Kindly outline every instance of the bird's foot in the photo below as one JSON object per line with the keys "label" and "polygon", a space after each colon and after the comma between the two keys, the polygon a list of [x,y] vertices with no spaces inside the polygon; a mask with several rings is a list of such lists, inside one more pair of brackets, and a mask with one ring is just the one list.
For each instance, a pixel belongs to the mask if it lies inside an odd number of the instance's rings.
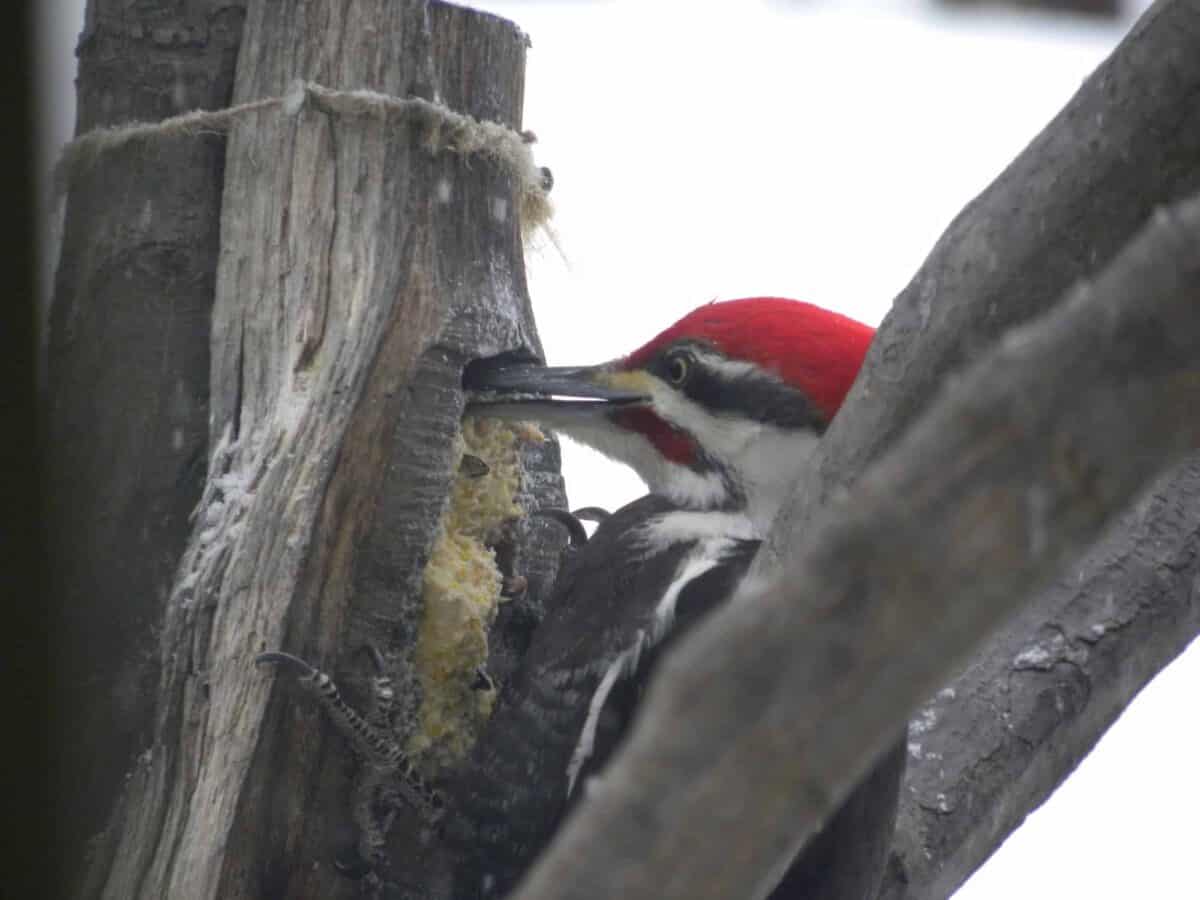
{"label": "bird's foot", "polygon": [[584,546],[588,539],[588,534],[580,519],[569,511],[561,508],[549,507],[533,510],[531,515],[551,520],[563,525],[569,536],[569,548],[573,550]]}
{"label": "bird's foot", "polygon": [[583,522],[588,521],[599,524],[606,520],[611,514],[607,511],[599,507],[589,506],[570,511],[565,509],[550,507],[534,510],[531,515],[553,520],[564,526],[568,533],[570,549],[578,549],[587,543],[589,536]]}
{"label": "bird's foot", "polygon": [[594,522],[598,524],[602,523],[611,516],[610,512],[600,507],[594,506],[589,506],[576,509],[571,514],[577,519]]}

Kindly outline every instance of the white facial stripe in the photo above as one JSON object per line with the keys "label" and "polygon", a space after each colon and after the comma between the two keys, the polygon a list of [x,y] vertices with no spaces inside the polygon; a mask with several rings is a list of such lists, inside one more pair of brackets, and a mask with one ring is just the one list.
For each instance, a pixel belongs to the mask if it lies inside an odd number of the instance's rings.
{"label": "white facial stripe", "polygon": [[[731,488],[744,497],[747,514],[759,530],[765,531],[819,438],[814,433],[781,429],[769,424],[713,414],[680,393],[660,383],[651,390],[656,412],[666,421],[686,428],[705,450],[724,470],[699,472],[667,460],[645,437],[602,420],[594,423],[564,422],[561,432],[634,469],[653,492],[693,509],[710,509],[724,505],[730,500]],[[555,427],[548,415],[542,423]]]}
{"label": "white facial stripe", "polygon": [[652,398],[656,411],[664,420],[689,432],[708,455],[724,463],[732,462],[759,434],[765,426],[761,423],[731,416],[714,414],[679,391],[659,382],[653,389]]}
{"label": "white facial stripe", "polygon": [[653,492],[690,507],[705,508],[720,504],[726,497],[727,487],[718,472],[698,472],[665,459],[653,445],[640,434],[619,428],[607,422],[582,424],[575,423],[561,429],[563,433],[632,468]]}
{"label": "white facial stripe", "polygon": [[[557,415],[552,406],[538,412],[539,423],[559,431],[634,469],[653,492],[692,509],[712,509],[742,503],[758,529],[766,530],[818,439],[814,433],[799,429],[787,429],[724,412],[714,413],[656,377],[638,375],[637,386],[648,393],[655,413],[668,423],[689,433],[714,467],[701,471],[667,460],[649,440],[606,419],[585,422],[572,415]],[[691,350],[699,363],[730,377],[772,378],[747,361],[729,360],[701,346]]]}
{"label": "white facial stripe", "polygon": [[[689,431],[700,446],[721,466],[745,499],[747,513],[759,529],[767,529],[819,438],[814,432],[784,429],[767,423],[712,413],[680,392],[663,385],[656,385],[651,395],[657,412],[665,420]],[[721,484],[726,496],[729,486]],[[729,365],[745,365],[732,361]]]}
{"label": "white facial stripe", "polygon": [[747,361],[729,358],[702,347],[692,347],[688,350],[700,364],[730,380],[749,377],[764,380],[779,380],[755,364]]}

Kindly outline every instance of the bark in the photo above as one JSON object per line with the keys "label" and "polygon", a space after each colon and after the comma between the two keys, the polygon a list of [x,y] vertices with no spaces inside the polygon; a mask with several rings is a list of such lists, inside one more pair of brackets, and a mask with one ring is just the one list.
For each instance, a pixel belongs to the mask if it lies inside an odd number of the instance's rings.
{"label": "bark", "polygon": [[[892,856],[881,893],[883,898],[948,898],[1077,765],[1139,691],[1200,633],[1200,603],[1196,603],[1196,585],[1200,583],[1200,461],[1195,458],[1156,485],[1077,566],[1073,567],[1024,614],[989,641],[966,668],[919,711],[910,726],[909,767]],[[1171,827],[1150,822],[1148,828]]]}
{"label": "bark", "polygon": [[[952,223],[881,328],[863,373],[774,532],[777,559],[830,497],[838,495],[903,431],[945,378],[1006,329],[1047,309],[1072,282],[1102,267],[1158,205],[1200,188],[1200,53],[1200,3],[1157,3],[1054,121],[1004,173]],[[1151,608],[1141,617],[1155,636],[1153,651],[1143,646],[1134,664],[1098,669],[1097,706],[1080,716],[1063,715],[1062,723],[1088,722],[1060,733],[1052,716],[1040,716],[1046,747],[1021,749],[1038,777],[1021,779],[996,791],[1005,774],[943,787],[957,802],[958,817],[925,817],[919,837],[903,833],[888,876],[889,892],[904,884],[914,851],[935,855],[914,879],[934,877],[941,855],[962,847],[956,880],[980,862],[1020,818],[1086,753],[1118,706],[1186,644],[1194,630],[1187,616],[1159,615]],[[1194,552],[1194,523],[1179,505],[1166,510],[1152,504],[1129,536],[1114,535],[1105,546],[1118,547],[1142,564],[1118,572],[1099,549],[1080,569],[1097,588],[1090,601],[1081,595],[1074,605],[1104,604],[1111,588],[1137,590],[1143,597],[1160,597],[1169,610],[1187,607],[1188,573],[1186,565],[1159,590],[1162,572]],[[902,822],[911,827],[914,806],[927,797],[942,763],[929,754],[910,763],[910,788],[904,792]],[[1044,684],[1024,678],[1012,688],[1011,704],[1033,707],[1046,703]],[[979,713],[951,708],[938,721],[943,733],[955,734]],[[1064,603],[1052,595],[1022,622],[1055,622]],[[960,755],[975,758],[972,734],[958,739]],[[941,845],[942,831],[950,824],[958,833]],[[985,765],[986,744],[977,757]],[[1113,648],[1114,659],[1128,642]],[[1164,542],[1147,537],[1168,534]]]}
{"label": "bark", "polygon": [[1085,82],[1078,93],[998,178],[952,221],[916,275],[896,299],[869,352],[864,367],[840,413],[816,450],[806,478],[798,484],[774,529],[764,563],[778,565],[780,547],[789,548],[814,514],[849,486],[914,420],[949,374],[969,363],[1008,329],[1048,310],[1074,282],[1099,272],[1159,208],[1200,188],[1200,4],[1197,0],[1160,0],[1138,21],[1112,55]]}
{"label": "bark", "polygon": [[11,727],[2,787],[11,821],[21,822],[6,833],[6,890],[18,896],[35,896],[46,890],[46,871],[50,871],[53,816],[41,779],[30,775],[45,772],[49,714],[47,642],[47,624],[43,601],[44,562],[40,518],[37,365],[38,299],[44,291],[37,238],[39,232],[35,111],[36,55],[27,36],[33,34],[33,10],[22,4],[10,8],[7,33],[0,38],[7,76],[0,87],[0,101],[13,125],[0,152],[0,163],[10,228],[6,239],[8,301],[6,305],[0,361],[0,382],[7,386],[1,406],[10,434],[0,451],[0,506],[5,512],[0,530],[0,544],[4,549],[4,591],[10,599],[1,677],[11,687],[7,709]]}
{"label": "bark", "polygon": [[[892,309],[851,398],[820,448],[808,481],[798,487],[776,535],[802,535],[811,515],[846,486],[903,430],[945,377],[1006,329],[1042,311],[1073,281],[1101,267],[1155,208],[1200,188],[1200,3],[1157,3],[1048,127],[989,188],[957,217]],[[1196,507],[1186,502],[1196,489],[1186,472],[1179,474],[1161,503],[1147,503],[1129,515],[1068,579],[1033,601],[1032,609],[985,646],[967,671],[915,718],[896,837],[882,896],[943,897],[953,891],[1072,770],[1141,687],[1176,656],[1197,633],[1189,580],[1198,543]],[[1011,674],[1014,661],[1026,647],[1041,645],[1062,629],[1061,651],[1083,667]],[[1078,627],[1107,621],[1130,623],[1090,643]]]}
{"label": "bark", "polygon": [[[851,404],[865,411],[840,417],[834,429],[839,446],[823,445],[816,488],[822,498],[837,492],[906,425],[946,375],[1007,327],[1038,313],[1072,280],[1095,271],[1157,207],[1200,187],[1200,3],[1156,3],[1062,112],[1014,163],[954,221],[916,277],[897,300]],[[895,843],[880,897],[939,898],[949,896],[1073,770],[1142,687],[1177,656],[1200,631],[1194,595],[1200,537],[1197,473],[1192,465],[1167,478],[1065,577],[1032,601],[1029,609],[981,648],[969,666],[914,717]],[[792,531],[803,533],[804,488],[796,492]]]}
{"label": "bark", "polygon": [[1200,445],[1199,310],[1194,301],[1200,281],[1200,193],[1152,222],[1091,286],[1083,285],[1045,318],[1015,330],[942,395],[904,438],[812,530],[778,578],[763,583],[701,625],[695,637],[668,658],[625,749],[528,879],[520,897],[657,898],[766,896],[771,876],[828,817],[894,737],[918,702],[945,682],[996,625],[1020,609],[1028,593],[1078,556],[1152,479]]}
{"label": "bark", "polygon": [[[114,809],[109,794],[95,805],[111,814],[78,894],[120,897],[351,896],[360,886],[333,872],[332,858],[349,840],[350,757],[313,702],[297,699],[294,684],[253,668],[258,651],[281,648],[303,655],[339,676],[351,700],[362,699],[365,642],[380,649],[407,705],[399,720],[410,726],[418,691],[411,652],[422,614],[421,573],[439,530],[457,459],[461,369],[471,358],[504,352],[539,353],[526,291],[513,177],[486,160],[430,152],[427,128],[387,117],[334,117],[310,106],[293,115],[264,110],[235,127],[227,142],[177,142],[207,165],[160,156],[157,144],[101,161],[71,193],[75,232],[68,234],[56,316],[60,402],[104,412],[137,409],[140,419],[120,423],[127,438],[178,455],[176,401],[192,414],[182,437],[193,465],[184,491],[178,466],[162,479],[147,479],[117,450],[87,455],[100,509],[112,508],[104,492],[131,483],[145,500],[120,527],[122,540],[166,534],[154,504],[171,504],[172,541],[154,557],[154,578],[132,585],[113,573],[147,551],[100,545],[79,562],[79,582],[100,585],[105,597],[73,595],[97,619],[111,615],[116,594],[134,597],[140,615],[121,622],[148,660],[138,681],[147,698],[126,716],[136,732],[113,752],[107,771],[125,773],[132,748],[143,746]],[[228,26],[227,49],[241,43],[233,102],[285,94],[296,77],[339,88],[435,98],[452,109],[520,129],[525,37],[504,20],[436,3],[361,0],[342,4],[249,2],[243,32],[239,10],[192,11],[191,27],[93,16],[94,42],[113,30],[134,58],[146,46],[201,50],[217,19]],[[564,538],[552,522],[522,520],[496,539],[501,568],[527,576],[529,593],[502,609],[490,642],[489,669],[502,675],[520,655]],[[180,238],[165,281],[142,280],[141,260],[165,253],[156,204],[179,191],[177,177],[207,193],[176,211],[205,240]],[[525,472],[518,500],[526,508],[563,504],[555,444],[519,446]],[[418,885],[437,874],[416,842],[424,823],[410,822],[395,838],[405,876]],[[163,60],[111,74],[107,91],[137,96],[173,69]],[[112,519],[77,504],[68,511],[84,546],[113,531]],[[142,359],[140,393],[126,382],[89,393],[84,378]],[[228,79],[222,91],[148,113],[117,104],[116,121],[230,102]],[[97,736],[104,736],[113,676],[96,675]],[[83,354],[81,324],[110,329],[119,311],[127,324]],[[115,182],[134,198],[109,219],[104,187]],[[99,293],[86,265],[99,265],[113,283],[111,295]],[[82,423],[64,410],[55,412],[63,440]],[[188,298],[186,340],[168,331]],[[188,360],[184,403],[175,369]],[[78,460],[64,460],[54,474],[64,481]]]}
{"label": "bark", "polygon": [[[45,438],[46,510],[53,644],[55,732],[56,858],[78,861],[84,839],[101,827],[137,751],[147,741],[158,674],[157,630],[205,475],[208,419],[209,327],[216,268],[223,145],[213,136],[125,148],[75,177],[69,197],[49,328]],[[192,108],[215,108],[229,103],[242,19],[242,4],[212,0],[168,5],[131,17],[123,0],[93,0],[79,45],[78,132],[133,119],[155,120]]]}

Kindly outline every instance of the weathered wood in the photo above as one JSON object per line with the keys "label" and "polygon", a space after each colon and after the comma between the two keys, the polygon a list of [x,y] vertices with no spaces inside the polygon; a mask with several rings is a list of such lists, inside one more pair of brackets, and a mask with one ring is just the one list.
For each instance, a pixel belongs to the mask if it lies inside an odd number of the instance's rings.
{"label": "weathered wood", "polygon": [[946,387],[926,415],[812,529],[778,579],[763,582],[700,626],[695,636],[667,658],[626,747],[527,880],[519,897],[626,898],[765,896],[778,869],[822,823],[892,739],[910,712],[950,676],[993,628],[1021,607],[1029,592],[1079,555],[1154,478],[1200,445],[1200,377],[1200,309],[1194,301],[1200,281],[1200,198],[1198,194],[1153,220],[1091,285],[1082,286],[1043,318],[1013,331],[967,373]]}
{"label": "weathered wood", "polygon": [[[71,185],[49,326],[45,420],[46,535],[52,563],[49,587],[55,679],[51,708],[59,712],[54,734],[55,859],[76,870],[84,839],[102,826],[133,760],[148,737],[158,675],[157,630],[205,475],[208,412],[209,330],[217,257],[223,140],[203,137],[126,148],[79,172]],[[244,4],[207,0],[145,8],[132,17],[124,0],[91,0],[79,46],[78,132],[134,119],[153,120],[193,108],[217,108],[229,103]]]}
{"label": "weathered wood", "polygon": [[[772,533],[772,546],[804,534],[813,515],[848,486],[909,424],[943,380],[1006,329],[1047,309],[1073,281],[1101,268],[1156,207],[1200,188],[1200,3],[1161,2],[1151,9],[1065,108],[995,182],[955,219],[889,313],[855,387]],[[1135,690],[1172,659],[1193,632],[1187,622],[1152,616],[1154,641],[1137,644],[1140,680],[1108,676],[1116,671],[1097,669],[1092,688],[1095,706],[1059,720],[1068,729],[1049,728],[1032,748],[1010,734],[1008,764],[992,769],[988,748],[961,737],[955,750],[942,746],[926,758],[909,757],[896,846],[886,874],[887,891],[901,890],[909,878],[915,887],[934,877],[947,853],[947,878],[964,879],[1083,757]],[[1052,592],[1034,602],[1038,610],[1009,628],[1008,644],[1034,641],[1039,628],[1054,626],[1067,599],[1077,606],[1092,603],[1102,617],[1106,595],[1131,583],[1106,581],[1105,562],[1095,556],[1081,564],[1095,590],[1086,597]],[[1153,593],[1161,582],[1154,559],[1168,566],[1184,546],[1196,546],[1188,524],[1156,508],[1150,514],[1161,521],[1144,529],[1170,532],[1174,539],[1147,547],[1141,525],[1109,543],[1151,554],[1133,580]],[[956,703],[942,703],[941,734],[980,736],[973,724],[986,710],[971,704],[972,690],[959,684]],[[1015,711],[1043,703],[1044,685],[1030,678],[1010,683],[1009,703]],[[1012,659],[999,641],[981,651],[989,671],[1003,672]],[[938,803],[938,793],[957,797],[954,818],[922,812],[920,804]],[[937,757],[937,753],[978,760],[978,769],[964,762],[959,783]],[[860,829],[839,815],[827,826],[853,840]],[[1161,599],[1173,608],[1187,593],[1182,576]],[[1016,777],[1016,770],[1027,764],[1036,777]],[[920,835],[906,831],[920,821]]]}
{"label": "weathered wood", "polygon": [[[1195,592],[1200,580],[1200,460],[1194,459],[1155,486],[1077,566],[1072,566],[1032,607],[988,642],[963,671],[918,712],[911,726],[909,771],[892,854],[880,897],[925,900],[949,897],[1026,817],[1070,773],[1144,685],[1200,634],[1200,608]],[[1149,829],[1173,827],[1169,822],[1144,824]],[[1031,872],[1030,893],[1037,893]]]}
{"label": "weathered wood", "polygon": [[[422,615],[420,573],[437,536],[456,464],[461,368],[477,355],[539,351],[525,288],[513,177],[488,161],[432,151],[428,128],[395,118],[335,116],[309,108],[258,112],[234,128],[228,141],[212,334],[208,472],[188,543],[165,607],[158,653],[161,669],[149,746],[130,775],[92,872],[88,893],[114,897],[356,896],[359,886],[333,871],[333,857],[349,843],[349,756],[314,704],[297,699],[293,685],[251,665],[258,651],[280,648],[299,653],[337,674],[353,700],[360,698],[366,669],[359,651],[367,641],[382,651],[406,698],[418,697],[411,647]],[[296,77],[338,88],[421,96],[480,118],[520,128],[525,37],[502,19],[437,3],[360,0],[341,4],[249,2],[233,102],[285,94]],[[532,585],[527,597],[503,609],[489,654],[501,672],[526,637],[564,539],[551,523],[534,519],[500,538],[503,566],[520,566]],[[563,504],[556,447],[524,446],[524,506]],[[399,859],[399,870],[419,885],[427,876],[415,850]],[[421,822],[396,837],[398,848],[413,851]],[[398,720],[411,726],[413,701]]]}

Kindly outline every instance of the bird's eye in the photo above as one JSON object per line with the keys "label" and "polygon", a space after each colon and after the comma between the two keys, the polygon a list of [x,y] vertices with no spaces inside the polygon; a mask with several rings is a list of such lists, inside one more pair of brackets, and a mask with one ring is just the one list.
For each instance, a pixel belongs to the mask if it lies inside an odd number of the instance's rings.
{"label": "bird's eye", "polygon": [[683,385],[687,380],[690,373],[690,360],[684,355],[678,354],[672,356],[667,360],[666,369],[667,378],[671,384],[677,387]]}

